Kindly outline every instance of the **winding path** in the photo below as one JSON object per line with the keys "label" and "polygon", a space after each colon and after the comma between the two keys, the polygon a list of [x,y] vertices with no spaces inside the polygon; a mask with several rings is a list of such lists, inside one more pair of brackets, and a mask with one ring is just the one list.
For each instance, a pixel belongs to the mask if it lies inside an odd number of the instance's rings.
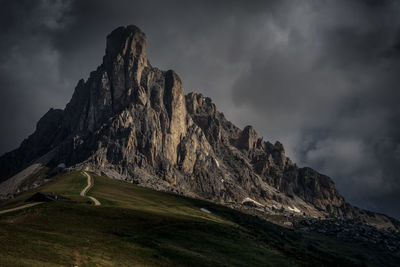
{"label": "winding path", "polygon": [[35,206],[39,204],[41,204],[44,202],[34,202],[36,203],[32,203],[26,204],[22,206],[17,207],[5,210],[0,211],[0,215],[3,214],[19,210]]}
{"label": "winding path", "polygon": [[85,196],[92,200],[94,202],[95,206],[100,206],[101,204],[97,199],[91,196],[86,196],[86,193],[90,190],[93,185],[91,176],[86,172],[84,170],[83,173],[87,178],[87,185],[80,193],[81,196],[85,197]]}
{"label": "winding path", "polygon": [[[93,185],[91,176],[86,172],[84,170],[83,173],[87,178],[87,185],[80,193],[81,196],[85,197],[85,196],[92,200],[94,202],[95,206],[100,206],[101,204],[97,199],[91,196],[86,196],[86,193],[90,190]],[[27,208],[35,206],[44,203],[42,202],[33,202],[35,203],[31,203],[27,204],[17,207],[5,210],[1,210],[0,212],[0,215],[11,212]]]}

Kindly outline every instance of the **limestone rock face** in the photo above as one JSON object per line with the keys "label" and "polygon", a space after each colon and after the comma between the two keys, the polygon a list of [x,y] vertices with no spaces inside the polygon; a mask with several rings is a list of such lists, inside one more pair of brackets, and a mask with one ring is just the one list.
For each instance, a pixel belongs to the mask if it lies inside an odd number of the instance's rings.
{"label": "limestone rock face", "polygon": [[274,144],[264,141],[251,126],[240,129],[227,120],[210,99],[194,92],[184,96],[182,83],[178,75],[171,70],[163,71],[151,66],[146,57],[146,35],[136,26],[118,27],[108,37],[102,64],[94,71],[86,81],[80,80],[69,103],[64,110],[49,110],[38,123],[35,133],[23,142],[19,148],[0,157],[0,181],[6,180],[49,151],[54,151],[54,157],[50,163],[56,166],[61,162],[74,169],[88,169],[118,179],[122,179],[156,189],[173,191],[181,194],[208,199],[222,203],[242,203],[246,198],[268,207],[277,207],[316,216],[354,217],[354,210],[337,191],[331,179],[309,168],[299,168],[285,154],[283,145],[278,142]]}
{"label": "limestone rock face", "polygon": [[257,141],[258,137],[256,132],[253,128],[252,126],[246,126],[241,133],[238,142],[238,148],[243,149],[249,151],[255,149],[257,146]]}
{"label": "limestone rock face", "polygon": [[[290,198],[297,197],[306,203],[321,211],[342,216],[341,207],[346,203],[336,189],[331,179],[309,168],[299,168],[287,158],[282,144],[278,142],[274,144],[264,141],[250,125],[241,130],[228,121],[222,113],[218,112],[210,99],[197,94],[192,93],[186,96],[187,109],[191,115],[193,120],[203,131],[219,161],[219,169],[223,169],[222,177],[226,182],[230,181],[235,188],[226,195],[234,197],[228,201],[237,201],[242,195],[247,195],[261,203],[266,203],[269,199],[290,202]],[[278,190],[283,196],[274,192],[270,187]],[[235,178],[229,181],[229,177]]]}

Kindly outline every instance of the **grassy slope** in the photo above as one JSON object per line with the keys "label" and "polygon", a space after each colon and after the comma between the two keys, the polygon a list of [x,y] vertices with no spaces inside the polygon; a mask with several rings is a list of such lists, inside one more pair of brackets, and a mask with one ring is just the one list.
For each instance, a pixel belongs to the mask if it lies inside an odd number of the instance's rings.
{"label": "grassy slope", "polygon": [[[199,200],[187,198],[172,194],[154,191],[92,174],[95,184],[88,194],[96,197],[103,205],[96,207],[91,205],[87,198],[80,197],[79,193],[86,184],[86,177],[78,172],[72,172],[58,177],[36,190],[24,194],[0,207],[4,209],[20,205],[36,191],[48,191],[57,192],[74,199],[78,203],[47,203],[28,209],[0,216],[0,266],[16,265],[21,266],[45,266],[66,265],[90,266],[125,265],[129,266],[146,265],[162,266],[171,265],[187,265],[194,266],[215,265],[224,266],[313,265],[322,263],[326,265],[335,264],[346,265],[363,264],[394,266],[400,258],[376,247],[359,244],[350,244],[327,238],[321,235],[305,234],[286,229],[225,207]],[[208,214],[199,210],[205,207],[213,213]]]}

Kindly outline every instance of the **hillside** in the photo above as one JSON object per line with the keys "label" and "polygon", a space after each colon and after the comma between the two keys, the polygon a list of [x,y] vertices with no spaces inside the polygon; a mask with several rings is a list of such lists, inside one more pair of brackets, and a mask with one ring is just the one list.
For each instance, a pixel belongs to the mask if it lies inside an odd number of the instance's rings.
{"label": "hillside", "polygon": [[[277,265],[281,266],[326,265],[368,265],[395,266],[400,260],[400,256],[383,249],[380,245],[375,245],[363,242],[345,242],[319,234],[307,233],[287,229],[265,221],[257,217],[236,211],[210,202],[181,196],[171,193],[159,192],[90,173],[94,186],[86,193],[100,201],[102,206],[96,206],[87,198],[79,194],[87,184],[87,177],[80,172],[69,172],[55,177],[37,189],[25,193],[2,204],[0,210],[19,206],[36,192],[56,192],[77,202],[48,202],[26,209],[0,215],[0,266],[7,266],[97,266],[123,265],[128,266],[189,266],[260,266]],[[212,213],[203,212],[202,208]]]}

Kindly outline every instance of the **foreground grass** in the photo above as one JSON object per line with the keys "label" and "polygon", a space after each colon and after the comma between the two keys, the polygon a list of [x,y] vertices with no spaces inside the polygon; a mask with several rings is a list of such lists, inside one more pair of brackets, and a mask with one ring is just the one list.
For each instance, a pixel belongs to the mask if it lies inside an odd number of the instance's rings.
{"label": "foreground grass", "polygon": [[[79,193],[86,184],[86,177],[77,171],[60,176],[36,190],[24,194],[13,200],[3,204],[0,209],[4,209],[23,204],[35,191],[48,191],[60,193],[77,201],[76,203],[49,203],[0,216],[0,266],[122,266],[172,266],[278,266],[313,265],[376,265],[395,266],[400,257],[364,244],[350,244],[318,235],[304,234],[289,230],[228,208],[199,200],[187,198],[173,194],[158,192],[92,174],[95,186],[87,193],[100,201],[102,206],[94,206],[85,198],[80,197]],[[199,210],[205,208],[213,212],[208,214]]]}

